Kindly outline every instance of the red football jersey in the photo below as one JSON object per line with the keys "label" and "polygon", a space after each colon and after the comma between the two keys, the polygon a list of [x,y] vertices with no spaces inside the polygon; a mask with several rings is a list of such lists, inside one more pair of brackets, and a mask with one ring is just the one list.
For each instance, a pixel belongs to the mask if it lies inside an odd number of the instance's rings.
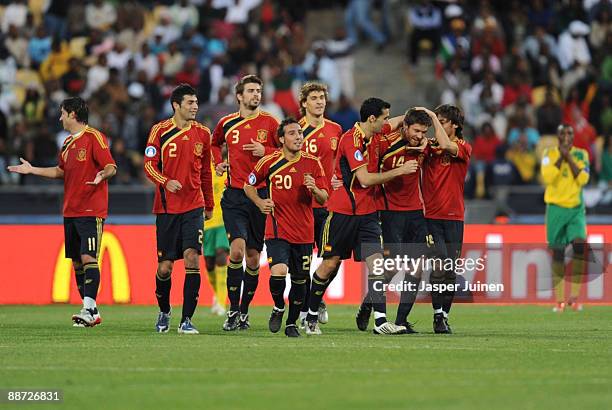
{"label": "red football jersey", "polygon": [[[308,124],[306,117],[302,117],[299,121],[303,131],[304,139],[303,150],[309,154],[318,157],[325,172],[330,181],[333,174],[338,143],[342,135],[342,129],[340,125],[325,118],[322,124],[315,126]],[[322,206],[313,200],[313,208],[322,208]]]}
{"label": "red football jersey", "polygon": [[462,221],[464,217],[464,184],[472,149],[471,145],[463,139],[456,140],[458,147],[458,152],[456,157],[434,145],[429,146],[429,154],[425,157],[423,175],[423,185],[422,190],[425,209],[425,217],[433,219],[456,220]]}
{"label": "red football jersey", "polygon": [[[336,159],[335,171],[337,178],[342,179],[344,187],[332,191],[328,204],[328,210],[339,213],[349,215],[365,215],[376,211],[375,200],[375,187],[365,187],[360,184],[355,174],[356,170],[364,166],[368,166],[370,146],[376,137],[366,141],[363,130],[357,122],[355,126],[342,135],[339,144]],[[383,131],[388,131],[388,126],[384,126],[387,127]],[[370,166],[367,170],[371,171]]]}
{"label": "red football jersey", "polygon": [[[423,203],[420,185],[420,169],[418,172],[397,177],[380,186],[376,193],[376,204],[378,210],[408,211],[423,209]],[[414,150],[410,149],[406,141],[398,130],[386,136],[383,136],[377,140],[378,153],[377,166],[377,171],[382,173],[393,169],[400,166],[406,162],[412,160],[417,160],[421,166],[427,152]]]}
{"label": "red football jersey", "polygon": [[261,157],[256,157],[249,151],[244,151],[243,146],[254,141],[260,142],[265,148],[265,156],[271,153],[280,147],[277,136],[277,131],[279,123],[273,116],[266,112],[260,110],[257,114],[246,118],[241,117],[239,112],[228,115],[222,118],[214,129],[212,140],[212,152],[215,165],[222,162],[221,149],[223,143],[227,144],[229,168],[227,174],[226,186],[241,189],[247,181],[247,177]]}
{"label": "red football jersey", "polygon": [[304,184],[304,175],[309,174],[313,177],[318,188],[328,191],[328,181],[320,162],[318,158],[301,151],[295,159],[290,161],[286,159],[281,151],[276,151],[264,157],[257,163],[249,177],[249,185],[258,186],[264,182],[268,191],[268,198],[272,199],[275,205],[273,214],[267,217],[265,239],[284,239],[290,243],[299,244],[314,243],[314,219],[312,209],[313,196]]}
{"label": "red football jersey", "polygon": [[75,135],[68,136],[64,142],[59,155],[59,166],[64,172],[64,196],[63,213],[64,217],[95,217],[106,218],[108,211],[108,181],[104,180],[97,185],[91,185],[85,184],[94,180],[98,172],[104,169],[106,165],[116,165],[111,155],[106,138],[101,132],[87,125],[83,131]]}
{"label": "red football jersey", "polygon": [[[187,127],[181,129],[177,127],[172,118],[154,125],[151,130],[145,151],[145,158],[144,169],[148,178],[157,185],[154,202],[153,213],[158,214],[162,213],[175,214],[183,213],[201,207],[212,210],[214,206],[212,183],[210,147],[210,129],[192,120]],[[164,189],[169,180],[176,180],[183,186],[178,192],[172,193]]]}

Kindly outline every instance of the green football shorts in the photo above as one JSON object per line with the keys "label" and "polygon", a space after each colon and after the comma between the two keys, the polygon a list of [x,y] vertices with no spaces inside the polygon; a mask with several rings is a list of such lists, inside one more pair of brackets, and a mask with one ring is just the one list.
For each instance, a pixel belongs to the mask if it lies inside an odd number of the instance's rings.
{"label": "green football shorts", "polygon": [[576,239],[586,239],[586,218],[584,205],[580,205],[574,208],[565,208],[552,204],[547,204],[546,213],[546,223],[547,241],[550,248],[564,247]]}
{"label": "green football shorts", "polygon": [[206,229],[204,232],[204,238],[203,251],[205,257],[212,257],[216,256],[216,250],[220,248],[229,250],[230,246],[224,226],[218,226],[218,227]]}

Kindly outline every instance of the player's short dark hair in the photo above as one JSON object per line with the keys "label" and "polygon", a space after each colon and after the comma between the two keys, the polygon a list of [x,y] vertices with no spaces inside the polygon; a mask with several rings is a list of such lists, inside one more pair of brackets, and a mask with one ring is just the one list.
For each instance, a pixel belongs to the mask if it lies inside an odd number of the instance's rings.
{"label": "player's short dark hair", "polygon": [[319,82],[307,82],[301,87],[299,95],[299,101],[300,111],[302,115],[305,115],[306,111],[302,104],[308,99],[309,93],[323,91],[327,102],[329,96],[328,91],[327,85]]}
{"label": "player's short dark hair", "polygon": [[559,136],[564,129],[568,128],[572,130],[573,133],[574,131],[573,126],[567,123],[561,123],[557,128],[557,136]]}
{"label": "player's short dark hair", "polygon": [[432,127],[433,123],[431,118],[425,111],[412,108],[408,110],[405,114],[403,121],[404,125],[410,126],[416,124],[422,125],[428,127]]}
{"label": "player's short dark hair", "polygon": [[184,96],[189,95],[196,95],[196,91],[190,84],[182,83],[173,89],[170,100],[174,112],[173,103],[177,103],[180,106],[183,100]]}
{"label": "player's short dark hair", "polygon": [[285,132],[284,128],[288,125],[293,124],[299,124],[299,123],[295,118],[291,117],[286,117],[288,118],[283,119],[279,125],[278,128],[277,133],[277,137],[279,138],[284,137]]}
{"label": "player's short dark hair", "polygon": [[78,97],[71,97],[64,99],[59,108],[62,109],[68,113],[74,112],[76,120],[80,123],[86,124],[88,121],[88,107],[86,103],[82,98]]}
{"label": "player's short dark hair", "polygon": [[463,139],[462,129],[463,131],[464,116],[460,109],[453,105],[448,104],[444,104],[436,107],[434,111],[436,115],[439,115],[450,121],[453,125],[457,125],[456,136]]}
{"label": "player's short dark hair", "polygon": [[360,121],[365,122],[372,115],[378,117],[382,114],[384,109],[389,109],[391,104],[381,99],[374,97],[364,100],[360,108]]}
{"label": "player's short dark hair", "polygon": [[263,81],[257,76],[252,74],[242,77],[238,82],[235,87],[235,93],[236,95],[241,94],[244,92],[244,88],[246,84],[253,83],[258,84],[263,87]]}

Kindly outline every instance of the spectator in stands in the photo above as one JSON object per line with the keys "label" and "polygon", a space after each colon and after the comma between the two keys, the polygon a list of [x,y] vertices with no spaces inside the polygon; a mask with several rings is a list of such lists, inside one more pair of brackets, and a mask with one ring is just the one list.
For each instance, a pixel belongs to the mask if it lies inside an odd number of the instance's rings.
{"label": "spectator in stands", "polygon": [[107,58],[107,63],[110,68],[115,68],[121,71],[126,69],[128,62],[132,57],[132,52],[121,41],[117,41],[114,46],[112,50],[108,53]]}
{"label": "spectator in stands", "polygon": [[540,138],[540,135],[537,130],[530,125],[526,115],[522,115],[517,120],[517,122],[514,127],[510,129],[507,139],[507,142],[510,147],[520,148],[521,153],[524,147],[528,151],[533,151]]}
{"label": "spectator in stands", "polygon": [[532,143],[527,133],[521,131],[516,138],[511,141],[509,136],[509,149],[505,155],[508,159],[515,167],[518,172],[519,182],[523,184],[529,184],[535,182],[537,163],[537,159],[532,147]]}
{"label": "spectator in stands", "polygon": [[326,47],[324,41],[314,41],[311,50],[307,55],[302,66],[311,80],[318,80],[328,85],[329,101],[333,103],[338,101],[340,95],[340,91],[338,71],[335,61],[328,56]]}
{"label": "spectator in stands", "polygon": [[188,0],[180,0],[179,2],[172,5],[169,9],[169,13],[171,20],[173,24],[181,29],[189,27],[197,27],[199,22],[199,17],[197,9],[194,5],[190,4]]}
{"label": "spectator in stands", "polygon": [[25,25],[28,12],[28,8],[25,0],[11,0],[4,10],[2,22],[2,32],[7,33],[11,25],[15,26],[18,29],[22,28]]}
{"label": "spectator in stands", "polygon": [[547,87],[544,103],[538,108],[536,114],[537,118],[538,132],[542,135],[555,135],[558,125],[562,120],[562,111],[560,106],[555,99],[554,91],[551,87]]}
{"label": "spectator in stands", "polygon": [[330,119],[338,123],[342,128],[343,132],[345,132],[354,126],[355,123],[359,121],[359,113],[353,106],[350,99],[345,96],[346,95],[341,94],[336,110],[329,116]]}
{"label": "spectator in stands", "polygon": [[409,11],[409,20],[412,27],[412,32],[410,36],[408,45],[410,60],[413,65],[417,65],[422,41],[427,40],[430,44],[427,46],[431,48],[432,55],[436,56],[439,45],[442,26],[442,15],[440,9],[434,5],[430,0],[423,0],[418,2],[415,6],[411,7]]}
{"label": "spectator in stands", "polygon": [[14,58],[20,68],[28,68],[30,65],[30,60],[28,50],[28,40],[21,35],[20,35],[18,27],[10,23],[9,27],[8,34],[4,41],[4,45]]}
{"label": "spectator in stands", "polygon": [[97,63],[90,68],[87,73],[87,81],[85,89],[83,93],[83,97],[87,99],[88,98],[97,91],[105,84],[106,84],[109,78],[109,68],[107,65],[107,59],[105,54],[100,54],[97,59]]}
{"label": "spectator in stands", "polygon": [[117,166],[117,172],[114,178],[111,179],[110,184],[125,185],[131,184],[137,175],[137,169],[125,148],[125,144],[122,138],[114,138],[111,148],[112,156]]}
{"label": "spectator in stands", "polygon": [[336,65],[340,87],[340,92],[349,98],[353,98],[355,94],[354,69],[353,44],[350,41],[346,33],[346,29],[342,27],[338,27],[335,31],[334,38],[326,42],[326,47],[328,55]]}
{"label": "spectator in stands", "polygon": [[587,75],[587,69],[591,61],[591,56],[586,38],[590,31],[589,26],[578,20],[574,20],[564,32],[559,36],[559,60],[560,66],[564,73],[562,79],[563,95],[566,96],[571,89],[582,79]]}
{"label": "spectator in stands", "polygon": [[87,5],[85,10],[86,14],[86,21],[89,28],[104,31],[108,30],[115,23],[117,16],[115,7],[113,3],[102,0],[94,0]]}
{"label": "spectator in stands", "polygon": [[609,7],[603,7],[599,9],[594,21],[591,24],[591,30],[589,38],[591,47],[596,50],[602,47],[606,39],[608,33],[612,32],[612,26],[611,11]]}
{"label": "spectator in stands", "polygon": [[441,41],[439,56],[442,65],[446,65],[457,56],[467,59],[467,54],[470,49],[470,42],[469,37],[466,32],[466,26],[465,21],[461,18],[453,18],[450,22],[450,32],[443,35]]}
{"label": "spectator in stands", "polygon": [[528,82],[521,79],[520,74],[516,72],[512,72],[510,75],[510,79],[504,88],[503,96],[501,103],[501,107],[504,108],[516,103],[519,98],[522,97],[529,103],[531,103],[531,97],[532,89]]}
{"label": "spectator in stands", "polygon": [[177,73],[183,68],[185,61],[183,54],[179,51],[177,42],[172,42],[168,47],[168,51],[162,55],[161,59],[162,63],[162,71],[164,76],[168,78],[174,78]]}
{"label": "spectator in stands", "polygon": [[75,57],[71,57],[69,61],[69,68],[67,72],[61,77],[61,82],[63,88],[69,96],[80,96],[84,90],[86,85],[86,78],[82,72],[81,62]]}
{"label": "spectator in stands", "polygon": [[598,156],[594,155],[595,150],[594,143],[598,134],[595,129],[589,121],[589,101],[585,100],[581,101],[578,89],[572,89],[563,106],[563,123],[570,125],[574,131],[574,141],[573,145],[579,148],[585,149],[589,154],[589,158],[598,159]]}
{"label": "spectator in stands", "polygon": [[40,67],[40,74],[43,82],[45,82],[56,79],[60,79],[69,69],[69,62],[72,55],[67,43],[56,37],[53,41],[51,51]]}
{"label": "spectator in stands", "polygon": [[358,38],[358,29],[363,31],[372,40],[376,43],[378,49],[381,50],[384,48],[386,40],[384,36],[376,27],[372,21],[371,16],[371,0],[349,0],[345,13],[345,25],[350,42],[355,45],[359,43]]}
{"label": "spectator in stands", "polygon": [[36,35],[29,40],[28,47],[28,51],[31,63],[33,69],[38,69],[41,63],[46,59],[48,55],[51,51],[52,41],[51,37],[47,35],[45,30],[42,25],[37,27],[36,31]]}
{"label": "spectator in stands", "polygon": [[495,153],[496,157],[490,167],[490,183],[486,184],[489,186],[496,186],[515,185],[517,178],[517,172],[513,163],[507,159],[506,155],[507,151],[507,146],[502,144],[498,146]]}
{"label": "spectator in stands", "polygon": [[482,126],[481,133],[475,137],[473,144],[472,157],[475,162],[481,164],[476,166],[484,169],[484,166],[492,163],[496,157],[496,152],[498,148],[502,143],[492,126],[490,122],[485,122]]}
{"label": "spectator in stands", "polygon": [[146,42],[141,45],[141,51],[134,56],[136,68],[139,71],[143,70],[146,74],[148,80],[154,80],[157,76],[159,72],[159,62],[158,57],[151,53],[149,45]]}
{"label": "spectator in stands", "polygon": [[27,88],[21,112],[24,120],[28,126],[32,126],[41,124],[44,118],[45,108],[45,104],[44,99],[42,99],[38,90],[35,85],[32,85]]}
{"label": "spectator in stands", "polygon": [[460,68],[460,57],[457,54],[449,63],[447,68],[444,72],[442,78],[442,93],[440,98],[441,104],[460,105],[460,101],[463,93],[468,92],[470,85],[470,77]]}

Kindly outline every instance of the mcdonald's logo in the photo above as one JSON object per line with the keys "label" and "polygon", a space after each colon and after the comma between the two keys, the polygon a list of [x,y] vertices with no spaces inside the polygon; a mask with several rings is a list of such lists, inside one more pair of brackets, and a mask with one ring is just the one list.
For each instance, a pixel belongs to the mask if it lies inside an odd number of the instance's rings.
{"label": "mcdonald's logo", "polygon": [[[100,268],[107,252],[110,258],[112,290],[112,295],[114,303],[129,303],[131,294],[128,267],[123,249],[117,237],[111,232],[104,232],[98,260]],[[64,257],[64,246],[62,246],[57,257],[56,262],[53,281],[52,296],[53,303],[68,303],[70,296],[70,288],[72,269],[72,261]]]}

